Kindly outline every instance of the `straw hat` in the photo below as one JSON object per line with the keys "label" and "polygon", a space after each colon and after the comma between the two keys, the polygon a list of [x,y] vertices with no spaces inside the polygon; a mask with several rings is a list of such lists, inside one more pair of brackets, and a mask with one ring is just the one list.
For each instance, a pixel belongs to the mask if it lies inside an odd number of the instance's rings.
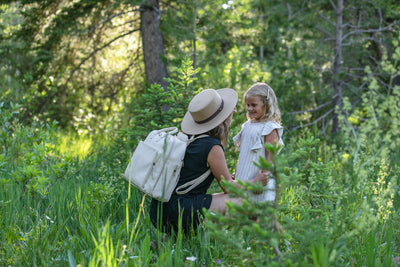
{"label": "straw hat", "polygon": [[187,134],[194,135],[204,133],[209,131],[221,124],[233,111],[236,105],[238,98],[237,93],[232,89],[226,88],[216,90],[212,89],[207,89],[195,95],[189,104],[187,113],[185,115],[182,121],[181,126],[182,131]]}

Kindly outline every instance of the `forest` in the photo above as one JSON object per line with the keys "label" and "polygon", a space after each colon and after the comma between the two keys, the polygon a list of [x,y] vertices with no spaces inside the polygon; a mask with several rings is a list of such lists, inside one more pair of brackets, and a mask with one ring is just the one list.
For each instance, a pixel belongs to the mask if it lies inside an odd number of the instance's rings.
{"label": "forest", "polygon": [[[397,0],[145,0],[2,0],[0,4],[0,266],[383,266],[400,266],[400,6]],[[272,164],[258,163],[262,168],[270,170],[277,179],[277,202],[273,204],[252,201],[248,191],[228,187],[231,193],[244,199],[242,206],[230,203],[227,216],[206,213],[204,225],[189,235],[179,231],[173,235],[166,235],[152,225],[148,215],[151,198],[129,184],[123,176],[136,145],[152,130],[173,126],[178,127],[193,96],[204,89],[232,88],[240,95],[225,152],[229,169],[233,172],[238,158],[232,139],[247,119],[243,93],[255,82],[267,82],[276,93],[282,115],[284,148],[278,154],[271,146]],[[211,185],[210,193],[222,191],[216,182]]]}

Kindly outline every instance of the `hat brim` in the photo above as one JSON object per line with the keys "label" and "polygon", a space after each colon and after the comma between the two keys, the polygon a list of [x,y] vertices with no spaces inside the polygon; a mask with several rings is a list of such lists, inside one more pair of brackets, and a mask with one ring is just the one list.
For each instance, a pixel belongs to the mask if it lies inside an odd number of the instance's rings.
{"label": "hat brim", "polygon": [[237,93],[232,89],[226,88],[215,90],[220,95],[224,102],[224,106],[221,112],[211,120],[205,123],[200,124],[195,122],[189,111],[185,115],[181,123],[181,130],[185,133],[191,135],[195,135],[205,133],[213,129],[219,125],[225,120],[226,120],[233,111],[237,103],[238,98]]}

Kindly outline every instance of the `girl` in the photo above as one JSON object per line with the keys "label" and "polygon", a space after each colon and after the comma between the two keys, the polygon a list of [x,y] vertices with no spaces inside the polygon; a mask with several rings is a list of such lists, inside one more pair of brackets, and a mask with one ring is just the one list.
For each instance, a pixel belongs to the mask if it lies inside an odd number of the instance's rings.
{"label": "girl", "polygon": [[[247,115],[248,121],[243,124],[240,132],[233,139],[236,146],[240,152],[236,170],[235,177],[240,180],[247,180],[247,177],[253,177],[259,171],[258,167],[254,165],[254,161],[258,162],[261,155],[268,161],[270,161],[270,152],[264,148],[264,144],[266,143],[283,145],[282,137],[283,129],[280,123],[281,114],[278,105],[276,96],[272,88],[267,83],[256,83],[248,89],[244,96],[244,99],[247,110]],[[264,192],[253,196],[254,201],[270,201],[274,202],[276,194],[275,189],[275,181],[271,175],[267,185],[264,188]]]}

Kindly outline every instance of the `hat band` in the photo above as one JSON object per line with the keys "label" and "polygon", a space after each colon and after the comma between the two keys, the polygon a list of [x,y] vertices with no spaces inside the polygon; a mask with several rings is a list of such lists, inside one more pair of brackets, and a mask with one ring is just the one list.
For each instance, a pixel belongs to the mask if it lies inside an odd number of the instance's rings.
{"label": "hat band", "polygon": [[197,121],[195,120],[196,123],[201,124],[208,122],[214,118],[222,111],[224,104],[223,98],[222,100],[221,98],[221,103],[219,108],[216,111],[216,112],[209,117],[203,120]]}

